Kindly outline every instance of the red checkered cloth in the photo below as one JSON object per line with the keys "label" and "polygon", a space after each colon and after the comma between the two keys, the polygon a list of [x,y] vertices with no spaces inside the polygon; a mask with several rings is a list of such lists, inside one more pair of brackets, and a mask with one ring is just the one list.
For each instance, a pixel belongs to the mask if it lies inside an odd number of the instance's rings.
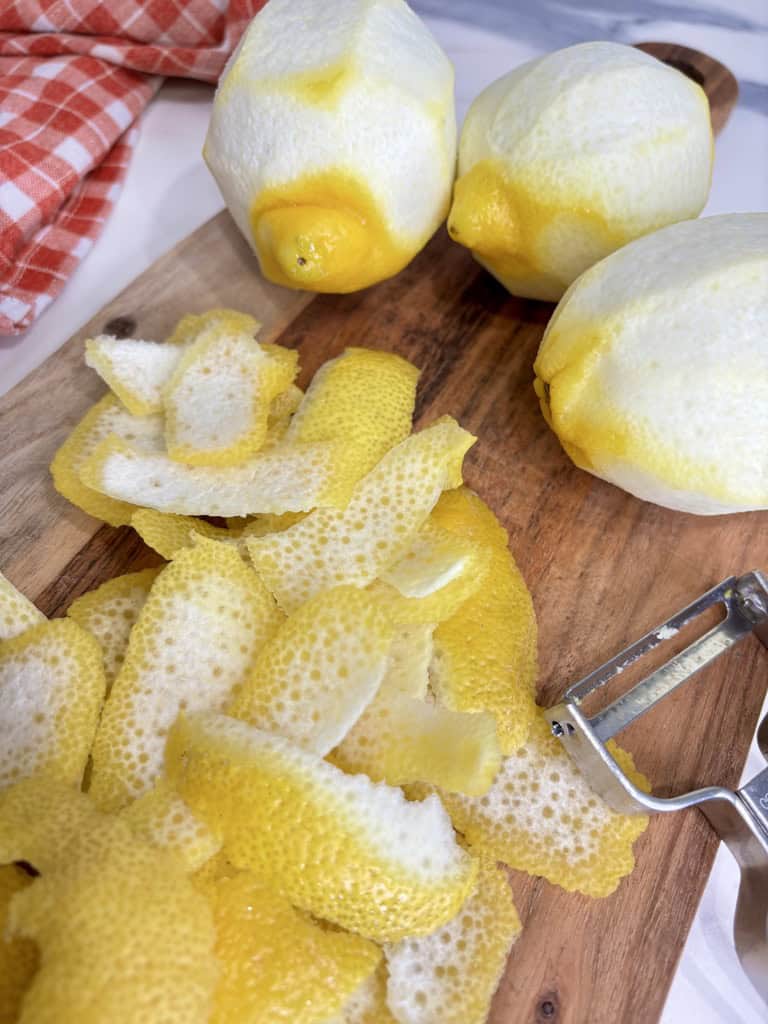
{"label": "red checkered cloth", "polygon": [[187,77],[215,83],[247,24],[267,0],[9,0],[0,0],[0,334],[16,334],[26,329],[54,299],[95,241],[120,191],[137,134],[135,122],[165,76]]}

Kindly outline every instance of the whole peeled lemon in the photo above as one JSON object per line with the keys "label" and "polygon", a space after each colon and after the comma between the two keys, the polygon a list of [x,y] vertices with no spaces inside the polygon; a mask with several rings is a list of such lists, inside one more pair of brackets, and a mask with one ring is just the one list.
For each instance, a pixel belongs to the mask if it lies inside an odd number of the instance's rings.
{"label": "whole peeled lemon", "polygon": [[350,292],[390,276],[402,269],[425,244],[446,216],[455,169],[456,132],[452,66],[423,23],[402,0],[270,0],[249,26],[220,80],[203,153],[236,223],[255,250],[265,277],[284,286],[326,292]]}
{"label": "whole peeled lemon", "polygon": [[706,202],[710,184],[713,150],[708,100],[699,86],[679,72],[635,48],[613,43],[599,42],[572,46],[527,63],[493,83],[472,104],[461,132],[458,175],[448,227],[453,239],[471,249],[478,260],[515,295],[547,300],[559,300],[568,285],[587,268],[631,240],[676,221],[697,216]]}
{"label": "whole peeled lemon", "polygon": [[588,270],[572,285],[556,309],[543,337],[535,365],[536,387],[544,414],[576,465],[644,499],[681,511],[709,514],[768,508],[768,213],[718,216],[679,223],[633,242]]}

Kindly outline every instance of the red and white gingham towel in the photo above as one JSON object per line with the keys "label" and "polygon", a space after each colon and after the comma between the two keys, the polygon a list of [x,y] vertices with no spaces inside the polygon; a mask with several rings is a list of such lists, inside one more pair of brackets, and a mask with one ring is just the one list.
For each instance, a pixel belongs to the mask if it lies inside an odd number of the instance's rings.
{"label": "red and white gingham towel", "polygon": [[135,121],[165,76],[182,76],[215,83],[247,24],[267,0],[9,0],[1,0],[0,7],[0,334],[21,333],[48,306],[93,244],[120,191],[136,136]]}

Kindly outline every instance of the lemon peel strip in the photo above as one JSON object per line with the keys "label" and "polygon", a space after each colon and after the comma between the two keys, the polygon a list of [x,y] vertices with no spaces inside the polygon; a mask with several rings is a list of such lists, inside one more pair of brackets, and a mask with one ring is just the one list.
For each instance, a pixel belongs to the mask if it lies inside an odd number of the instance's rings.
{"label": "lemon peel strip", "polygon": [[345,440],[357,453],[357,478],[361,479],[376,465],[388,450],[410,435],[419,370],[407,361],[394,354],[360,348],[350,347],[340,356],[325,363],[315,374],[311,384],[288,429],[287,440],[295,443],[325,440]]}
{"label": "lemon peel strip", "polygon": [[460,485],[463,456],[476,439],[449,417],[443,417],[431,426],[407,438],[388,452],[368,475],[357,484],[344,510],[317,509],[295,526],[280,534],[248,541],[248,550],[253,564],[286,611],[292,611],[318,592],[345,583],[365,588],[382,570],[400,557],[427,518],[443,490]]}
{"label": "lemon peel strip", "polygon": [[227,712],[265,731],[286,737],[303,749],[323,756],[329,753],[355,723],[376,693],[387,669],[393,627],[384,609],[372,596],[347,585],[318,594],[289,617],[262,650],[247,681],[237,692]]}
{"label": "lemon peel strip", "polygon": [[530,594],[507,546],[507,534],[489,508],[470,490],[463,488],[444,494],[433,512],[433,521],[489,551],[489,566],[482,584],[451,617],[439,623],[434,634],[435,655],[431,669],[432,686],[440,702],[452,710],[470,712],[490,711],[496,718],[502,753],[510,753],[524,741],[537,713],[535,701],[537,626]]}
{"label": "lemon peel strip", "polygon": [[[300,512],[323,506],[343,506],[349,498],[351,483],[345,469],[345,451],[340,442],[325,442],[296,446],[280,445],[235,467],[189,466],[176,462],[163,453],[147,453],[113,438],[100,443],[82,467],[80,475],[86,486],[119,501],[152,508],[158,511],[186,515],[244,516],[256,513]],[[125,522],[130,522],[131,509]]]}
{"label": "lemon peel strip", "polygon": [[55,454],[50,467],[55,488],[64,497],[85,512],[114,526],[127,525],[136,504],[106,496],[82,481],[80,470],[100,444],[113,435],[122,439],[124,443],[146,450],[157,451],[163,448],[163,426],[161,417],[134,417],[125,409],[114,395],[108,394],[89,409]]}
{"label": "lemon peel strip", "polygon": [[148,790],[162,767],[165,734],[181,710],[223,709],[235,687],[245,680],[261,647],[271,637],[282,617],[265,587],[232,547],[203,539],[193,548],[185,550],[158,576],[132,630],[125,659],[104,709],[93,747],[93,768],[90,792],[98,805],[108,810],[116,809]]}
{"label": "lemon peel strip", "polygon": [[[444,793],[443,800],[456,826],[472,845],[514,868],[542,876],[565,889],[596,897],[608,896],[634,867],[633,844],[649,824],[646,815],[621,815],[611,810],[589,786],[557,739],[551,735],[546,721],[538,714],[524,746],[503,761],[500,771],[489,792],[481,799]],[[611,752],[628,776],[645,789],[649,782],[636,770],[631,756],[612,744]]]}
{"label": "lemon peel strip", "polygon": [[131,338],[119,338],[109,335],[100,335],[85,341],[85,364],[95,370],[130,413],[139,416],[161,413],[163,405],[162,395],[164,387],[179,360],[181,352],[178,346],[165,343]]}
{"label": "lemon peel strip", "polygon": [[115,578],[74,600],[67,611],[67,616],[96,638],[101,650],[108,695],[114,680],[122,664],[130,633],[160,569],[150,568],[134,573],[126,574]]}
{"label": "lemon peel strip", "polygon": [[0,572],[0,642],[14,638],[33,626],[46,620],[44,614],[8,580],[4,575]]}
{"label": "lemon peel strip", "polygon": [[270,406],[277,396],[291,386],[298,367],[298,354],[284,348],[279,358],[267,352],[247,333],[232,334],[215,324],[201,333],[180,358],[164,391],[166,448],[171,458],[192,465],[232,466],[241,463],[260,449],[266,439]]}
{"label": "lemon peel strip", "polygon": [[[236,867],[252,870],[298,907],[371,939],[392,941],[408,935],[428,933],[452,917],[475,883],[476,864],[459,845],[438,797],[408,803],[400,790],[372,782],[363,775],[351,776],[279,737],[264,733],[240,721],[220,715],[202,714],[180,719],[170,733],[166,753],[167,774],[192,811],[223,837],[225,854]],[[268,827],[253,827],[253,821],[268,823]]]}
{"label": "lemon peel strip", "polygon": [[0,750],[0,788],[34,775],[59,778],[73,785],[80,784],[104,697],[106,684],[99,645],[92,636],[71,620],[59,619],[40,623],[14,638],[0,643],[0,735],[4,736]]}
{"label": "lemon peel strip", "polygon": [[387,946],[385,950],[388,971],[387,994],[388,1006],[401,1024],[485,1024],[493,995],[502,975],[510,948],[519,937],[522,927],[512,897],[506,872],[491,858],[481,856],[477,888],[454,918],[430,935]]}
{"label": "lemon peel strip", "polygon": [[231,877],[218,878],[205,886],[212,904],[217,933],[216,953],[222,969],[210,1024],[229,1024],[233,1021],[284,1021],[293,1024],[315,1024],[333,1015],[374,971],[382,956],[379,947],[361,937],[321,927],[293,908],[290,903],[249,872],[240,872]]}

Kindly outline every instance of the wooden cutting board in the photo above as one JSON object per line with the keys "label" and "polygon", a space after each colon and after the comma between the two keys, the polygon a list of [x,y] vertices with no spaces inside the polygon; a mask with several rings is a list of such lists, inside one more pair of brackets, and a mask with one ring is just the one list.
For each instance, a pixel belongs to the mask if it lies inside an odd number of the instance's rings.
{"label": "wooden cutting board", "polygon": [[[303,385],[322,362],[354,344],[398,352],[422,368],[416,416],[422,425],[447,412],[480,437],[466,460],[466,479],[489,503],[510,531],[510,544],[533,593],[540,626],[540,702],[551,706],[567,686],[723,577],[768,565],[768,512],[699,519],[646,504],[574,468],[543,421],[532,389],[532,363],[552,306],[513,299],[442,231],[404,273],[358,295],[310,297],[266,284],[227,214],[220,214],[159,260],[41,367],[0,400],[0,569],[49,615],[61,615],[75,597],[113,576],[159,561],[130,529],[110,529],[72,507],[54,492],[47,469],[54,451],[104,387],[83,362],[83,338],[102,331],[162,339],[182,313],[227,305],[255,314],[265,325],[262,338],[300,349]],[[565,893],[543,881],[512,872],[512,884],[525,929],[511,957],[492,1009],[491,1024],[656,1024],[718,843],[702,817],[694,811],[655,819],[636,847],[638,867],[612,897],[599,901]],[[766,687],[768,663],[757,642],[749,639],[621,736],[662,795],[703,783],[736,784]],[[736,84],[716,64],[713,90],[732,106]],[[691,51],[675,48],[678,63],[689,63]]]}
{"label": "wooden cutting board", "polygon": [[[532,590],[540,625],[540,701],[551,706],[565,687],[724,576],[768,565],[768,512],[700,519],[646,504],[574,468],[543,421],[532,387],[532,363],[552,306],[513,299],[442,231],[408,269],[392,280],[356,295],[308,297],[266,284],[227,214],[219,215],[162,258],[40,368],[0,401],[0,568],[49,615],[61,615],[73,598],[114,575],[158,561],[130,529],[109,529],[71,506],[55,493],[46,470],[54,451],[84,411],[104,391],[100,380],[83,364],[83,338],[103,330],[162,339],[182,313],[224,304],[253,313],[265,323],[264,338],[299,349],[304,385],[321,363],[353,344],[398,352],[422,368],[417,413],[421,425],[449,412],[480,438],[465,462],[467,481],[490,503],[509,530],[511,547]],[[493,1008],[492,1024],[656,1022],[718,843],[698,812],[656,818],[636,847],[638,868],[609,899],[597,901],[565,893],[543,881],[513,873],[511,882],[526,929],[511,958]],[[768,660],[752,639],[668,699],[661,714],[650,713],[622,737],[661,794],[699,783],[736,784],[766,687]]]}

